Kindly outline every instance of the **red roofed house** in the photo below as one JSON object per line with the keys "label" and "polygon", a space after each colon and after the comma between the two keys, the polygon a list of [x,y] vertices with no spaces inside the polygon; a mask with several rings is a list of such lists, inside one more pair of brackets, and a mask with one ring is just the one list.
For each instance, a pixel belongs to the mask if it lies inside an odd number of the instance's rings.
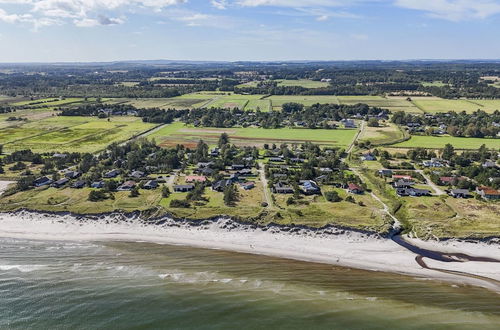
{"label": "red roofed house", "polygon": [[392,178],[393,179],[411,180],[412,180],[412,177],[408,175],[393,175]]}
{"label": "red roofed house", "polygon": [[482,198],[490,200],[495,200],[500,199],[500,191],[493,189],[489,187],[481,186],[483,187],[477,187],[476,189],[476,193],[478,193]]}
{"label": "red roofed house", "polygon": [[358,185],[351,183],[349,183],[348,186],[348,192],[355,194],[362,194],[364,192],[363,188]]}
{"label": "red roofed house", "polygon": [[200,182],[206,182],[207,180],[208,179],[204,176],[187,176],[185,181],[187,182],[185,183]]}

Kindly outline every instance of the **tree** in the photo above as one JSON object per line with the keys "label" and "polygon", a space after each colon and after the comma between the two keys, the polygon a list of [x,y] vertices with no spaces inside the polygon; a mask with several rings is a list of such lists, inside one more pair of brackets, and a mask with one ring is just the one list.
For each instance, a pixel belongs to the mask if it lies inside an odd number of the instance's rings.
{"label": "tree", "polygon": [[102,201],[107,199],[107,197],[106,193],[102,190],[94,190],[90,191],[88,198],[89,201],[94,202]]}
{"label": "tree", "polygon": [[162,191],[162,196],[163,198],[167,198],[169,197],[171,193],[168,187],[164,185],[163,184]]}
{"label": "tree", "polygon": [[325,199],[330,202],[339,202],[343,199],[339,196],[338,192],[334,191],[329,191],[325,193]]}
{"label": "tree", "polygon": [[229,144],[229,135],[225,132],[221,134],[219,138],[219,143],[217,144],[221,149],[223,145]]}
{"label": "tree", "polygon": [[140,194],[139,189],[136,187],[134,187],[130,192],[129,197],[130,197],[134,198],[139,196]]}
{"label": "tree", "polygon": [[230,185],[224,188],[224,201],[225,205],[230,206],[234,206],[235,202],[238,201],[239,197],[239,194],[235,185]]}
{"label": "tree", "polygon": [[4,145],[0,144],[0,156],[3,152],[3,146]]}
{"label": "tree", "polygon": [[446,160],[451,160],[452,158],[455,154],[454,148],[450,143],[446,144],[443,150],[442,154],[442,158]]}

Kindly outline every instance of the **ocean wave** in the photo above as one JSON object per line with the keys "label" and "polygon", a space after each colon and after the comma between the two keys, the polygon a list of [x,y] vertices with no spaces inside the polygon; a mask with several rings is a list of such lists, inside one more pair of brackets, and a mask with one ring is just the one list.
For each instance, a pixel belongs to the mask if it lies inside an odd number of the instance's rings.
{"label": "ocean wave", "polygon": [[9,271],[14,270],[19,272],[26,273],[36,271],[46,267],[45,265],[0,265],[0,271]]}

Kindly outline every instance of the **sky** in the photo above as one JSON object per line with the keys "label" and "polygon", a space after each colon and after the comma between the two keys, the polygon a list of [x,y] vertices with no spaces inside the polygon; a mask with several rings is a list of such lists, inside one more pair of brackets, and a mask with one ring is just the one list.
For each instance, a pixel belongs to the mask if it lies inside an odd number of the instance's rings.
{"label": "sky", "polygon": [[0,62],[76,62],[165,59],[172,60],[234,61],[339,60],[473,59],[500,59],[500,0],[0,0]]}

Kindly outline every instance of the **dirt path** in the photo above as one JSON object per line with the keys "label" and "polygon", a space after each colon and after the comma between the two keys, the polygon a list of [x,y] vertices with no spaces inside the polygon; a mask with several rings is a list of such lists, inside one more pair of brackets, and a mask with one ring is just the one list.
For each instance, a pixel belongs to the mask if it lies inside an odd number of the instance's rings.
{"label": "dirt path", "polygon": [[259,170],[258,170],[260,178],[262,184],[265,197],[267,203],[269,208],[271,208],[274,206],[273,203],[269,190],[268,181],[265,176],[264,165],[262,162],[259,162]]}
{"label": "dirt path", "polygon": [[346,151],[347,155],[348,153],[349,155],[354,147],[355,143],[359,138],[363,132],[365,128],[365,121],[361,121],[360,129],[358,131],[350,145]]}

